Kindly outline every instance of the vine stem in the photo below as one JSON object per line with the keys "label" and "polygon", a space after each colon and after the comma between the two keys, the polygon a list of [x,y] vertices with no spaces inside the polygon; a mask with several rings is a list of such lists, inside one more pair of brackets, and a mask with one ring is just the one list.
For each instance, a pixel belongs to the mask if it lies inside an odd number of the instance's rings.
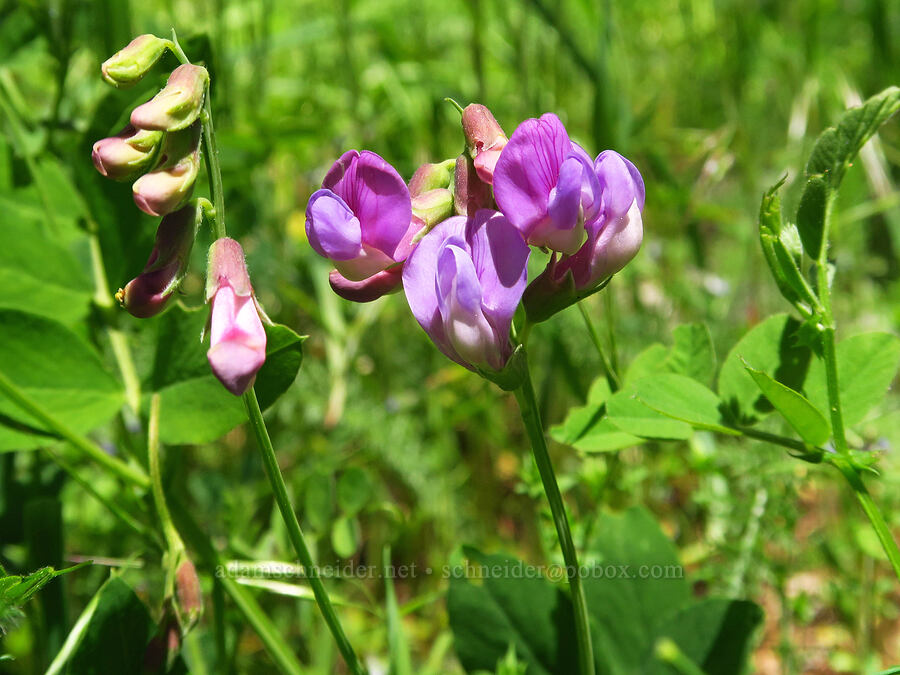
{"label": "vine stem", "polygon": [[821,304],[820,331],[832,430],[837,456],[830,460],[846,479],[877,535],[898,580],[900,580],[900,551],[881,510],[869,493],[861,477],[859,468],[853,463],[846,437],[841,405],[836,350],[835,324],[832,308],[827,255],[831,216],[835,195],[833,191],[826,200],[821,250],[816,261],[818,294]]}
{"label": "vine stem", "polygon": [[605,372],[605,376],[612,392],[616,392],[620,386],[618,374],[614,368],[612,363],[607,356],[600,339],[598,332],[585,307],[583,302],[578,302],[577,305],[584,321],[590,337],[595,348],[601,360]]}
{"label": "vine stem", "polygon": [[574,610],[580,675],[593,675],[595,671],[587,605],[577,555],[564,505],[555,475],[548,449],[527,361],[527,355],[523,353],[524,373],[523,382],[514,392],[525,428],[531,443],[534,457],[550,507],[567,570]]}
{"label": "vine stem", "polygon": [[271,485],[275,499],[287,528],[289,537],[298,557],[321,612],[350,671],[356,675],[364,675],[366,671],[360,662],[345,634],[315,565],[289,498],[283,476],[261,412],[255,390],[251,387],[243,396],[251,427],[257,440],[267,475]]}

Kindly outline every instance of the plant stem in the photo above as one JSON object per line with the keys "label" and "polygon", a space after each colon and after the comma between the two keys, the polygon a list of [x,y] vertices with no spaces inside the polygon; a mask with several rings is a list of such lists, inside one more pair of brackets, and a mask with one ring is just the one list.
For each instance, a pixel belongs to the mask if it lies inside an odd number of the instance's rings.
{"label": "plant stem", "polygon": [[77,449],[121,478],[140,487],[145,488],[150,487],[150,480],[142,470],[135,468],[108,454],[101,448],[75,432],[54,417],[37,402],[19,388],[4,374],[0,372],[0,393],[4,394],[10,401],[38,421],[48,429],[67,441]]}
{"label": "plant stem", "polygon": [[852,464],[841,457],[837,457],[832,462],[847,480],[853,490],[863,510],[871,523],[882,546],[892,566],[896,576],[900,581],[900,552],[881,511],[866,488],[858,471]]}
{"label": "plant stem", "polygon": [[282,473],[264,421],[254,389],[251,387],[243,396],[252,429],[257,440],[267,475],[290,538],[324,619],[336,642],[338,648],[352,673],[360,675],[366,672],[356,655],[342,628],[313,560],[296,516],[291,505]]}
{"label": "plant stem", "polygon": [[575,623],[578,653],[580,675],[593,675],[595,671],[587,605],[578,560],[561,494],[556,479],[549,453],[527,362],[527,355],[523,354],[524,378],[520,387],[514,391],[521,413],[522,419],[531,443],[534,457],[550,507],[567,570],[575,616]]}
{"label": "plant stem", "polygon": [[605,376],[612,392],[616,392],[620,388],[620,383],[618,375],[609,359],[608,359],[595,326],[582,302],[578,302],[577,305],[587,328],[590,337],[600,358],[605,372]]}
{"label": "plant stem", "polygon": [[160,464],[159,418],[160,412],[160,393],[154,393],[151,399],[148,426],[148,460],[153,496],[165,539],[170,553],[174,555],[184,552],[184,544],[174,525],[167,505],[163,488]]}

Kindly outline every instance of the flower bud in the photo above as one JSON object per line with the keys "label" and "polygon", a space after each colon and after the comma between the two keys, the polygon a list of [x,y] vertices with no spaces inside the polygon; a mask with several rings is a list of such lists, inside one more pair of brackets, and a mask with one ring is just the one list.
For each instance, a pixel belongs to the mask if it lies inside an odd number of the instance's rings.
{"label": "flower bud", "polygon": [[454,173],[456,161],[452,159],[436,164],[428,163],[424,164],[417,169],[409,183],[409,191],[411,196],[414,197],[431,190],[441,188],[448,188],[452,187],[454,178]]}
{"label": "flower bud", "polygon": [[149,130],[137,129],[128,124],[118,135],[97,141],[93,146],[92,157],[95,167],[103,176],[119,181],[133,180],[149,169],[155,161],[162,137],[162,132]]}
{"label": "flower bud", "polygon": [[197,622],[202,612],[203,604],[200,581],[193,563],[188,559],[184,559],[177,568],[175,576],[176,595],[177,599],[176,609],[182,631],[185,632]]}
{"label": "flower bud", "polygon": [[137,318],[149,318],[161,312],[175,293],[186,275],[191,251],[198,226],[202,218],[202,210],[199,204],[191,204],[163,218],[157,230],[155,244],[142,273],[117,292],[116,297],[124,309]]}
{"label": "flower bud", "polygon": [[136,205],[143,211],[152,216],[162,216],[177,210],[189,200],[199,171],[200,161],[199,145],[200,141],[200,123],[196,122],[192,127],[165,135],[156,168],[138,179],[133,185],[133,194]]}
{"label": "flower bud", "polygon": [[454,202],[453,193],[447,188],[436,188],[414,196],[411,201],[413,215],[422,221],[424,227],[429,230],[440,222],[453,215],[454,209]]}
{"label": "flower bud", "polygon": [[118,88],[126,88],[138,83],[160,58],[171,43],[167,40],[155,36],[151,34],[145,34],[135,38],[125,47],[104,62],[101,67],[103,79],[110,84]]}
{"label": "flower bud", "polygon": [[488,108],[480,104],[470,104],[462,111],[462,126],[469,150],[473,158],[475,170],[482,181],[492,185],[494,169],[501,152],[509,141],[502,129]]}
{"label": "flower bud", "polygon": [[213,373],[232,394],[240,396],[252,386],[258,371],[265,361],[266,337],[247,270],[242,249],[238,242],[229,238],[220,238],[211,245],[209,252],[206,293],[207,301],[211,303],[210,346],[207,355]]}
{"label": "flower bud", "polygon": [[455,211],[457,215],[472,217],[478,210],[493,207],[493,198],[490,186],[482,181],[478,176],[471,158],[464,154],[458,157],[456,161],[454,187],[454,199]]}
{"label": "flower bud", "polygon": [[209,79],[208,71],[200,65],[184,64],[176,68],[169,77],[166,85],[154,98],[133,110],[130,119],[132,125],[139,128],[166,131],[175,131],[183,129],[193,124],[201,112]]}

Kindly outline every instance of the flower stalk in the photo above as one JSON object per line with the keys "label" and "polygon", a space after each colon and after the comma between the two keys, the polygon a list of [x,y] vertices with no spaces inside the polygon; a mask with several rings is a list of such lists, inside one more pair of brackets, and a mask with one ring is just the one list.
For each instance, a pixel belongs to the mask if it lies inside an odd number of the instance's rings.
{"label": "flower stalk", "polygon": [[531,442],[533,454],[549,504],[566,566],[575,618],[575,623],[580,675],[594,675],[595,669],[587,604],[576,551],[564,505],[550,457],[527,362],[527,357],[523,355],[524,375],[521,386],[514,391],[525,428]]}

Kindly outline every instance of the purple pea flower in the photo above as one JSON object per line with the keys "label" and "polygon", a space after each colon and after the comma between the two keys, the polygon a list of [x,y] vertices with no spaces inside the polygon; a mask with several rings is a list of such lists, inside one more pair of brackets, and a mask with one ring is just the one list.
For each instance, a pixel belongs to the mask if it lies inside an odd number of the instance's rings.
{"label": "purple pea flower", "polygon": [[643,236],[642,213],[645,202],[645,188],[641,175],[633,163],[615,151],[607,150],[599,155],[594,164],[594,171],[600,185],[601,207],[597,218],[587,225],[588,241],[573,255],[560,261],[554,269],[554,279],[560,281],[568,271],[572,272],[576,289],[587,290],[619,271],[635,256],[640,248]]}
{"label": "purple pea flower", "polygon": [[493,173],[494,196],[500,209],[513,225],[519,229],[529,244],[548,248],[566,254],[574,254],[585,240],[585,224],[596,217],[599,206],[599,184],[589,157],[581,147],[570,140],[564,126],[556,115],[548,112],[539,119],[529,119],[520,124],[500,154]]}
{"label": "purple pea flower", "polygon": [[509,336],[513,315],[521,299],[526,283],[526,268],[530,250],[517,229],[500,213],[485,209],[477,212],[473,218],[458,216],[444,220],[423,237],[406,262],[403,272],[403,286],[412,312],[421,326],[445,355],[469,369],[502,370],[513,351]]}
{"label": "purple pea flower", "polygon": [[374,152],[351,150],[342,155],[327,173],[321,188],[311,196],[306,209],[306,232],[311,245],[318,254],[332,261],[336,269],[330,278],[334,290],[344,297],[362,300],[367,293],[376,297],[399,287],[400,275],[388,269],[405,260],[412,246],[411,238],[423,225],[413,217],[409,189],[395,169]]}

